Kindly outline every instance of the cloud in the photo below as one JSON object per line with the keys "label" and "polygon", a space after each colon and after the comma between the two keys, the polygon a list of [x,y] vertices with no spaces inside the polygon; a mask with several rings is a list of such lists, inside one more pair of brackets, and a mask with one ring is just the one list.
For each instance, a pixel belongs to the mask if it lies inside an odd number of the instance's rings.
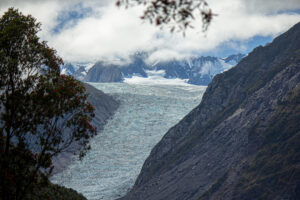
{"label": "cloud", "polygon": [[0,2],[0,12],[2,13],[10,6],[18,7],[25,14],[30,13],[43,23],[42,30],[40,35],[43,40],[47,40],[50,46],[56,49],[63,59],[70,62],[94,62],[100,60],[112,61],[118,59],[129,59],[129,55],[137,51],[145,51],[149,52],[151,61],[159,60],[178,59],[197,54],[203,54],[214,51],[218,52],[218,48],[227,43],[235,48],[238,48],[233,41],[237,41],[243,52],[247,48],[239,41],[245,41],[257,36],[274,37],[285,31],[300,20],[300,14],[292,11],[300,8],[298,0],[291,0],[287,1],[277,0],[267,0],[263,1],[257,0],[209,0],[208,2],[214,13],[219,14],[214,19],[206,33],[202,33],[202,24],[201,19],[194,21],[195,30],[189,30],[184,38],[181,33],[172,34],[167,30],[161,30],[147,23],[143,23],[139,18],[144,10],[140,7],[127,9],[117,8],[112,0],[74,0],[59,1],[57,0],[29,0],[25,2],[20,0],[10,1],[6,0]]}
{"label": "cloud", "polygon": [[251,12],[274,13],[281,11],[287,11],[300,9],[300,4],[299,0],[250,0],[252,1],[246,0],[242,0],[242,2],[245,8],[245,10],[247,10]]}
{"label": "cloud", "polygon": [[113,5],[111,5],[104,8],[94,9],[94,14],[83,19],[79,19],[74,26],[68,27],[57,34],[51,35],[49,38],[50,44],[56,47],[63,57],[69,60],[79,59],[83,61],[105,59],[111,59],[117,57],[125,57],[139,49],[143,50],[147,50],[147,47],[151,42],[156,31],[155,27],[147,24],[143,24],[141,20],[138,18],[140,11],[138,8],[129,10],[119,9]]}

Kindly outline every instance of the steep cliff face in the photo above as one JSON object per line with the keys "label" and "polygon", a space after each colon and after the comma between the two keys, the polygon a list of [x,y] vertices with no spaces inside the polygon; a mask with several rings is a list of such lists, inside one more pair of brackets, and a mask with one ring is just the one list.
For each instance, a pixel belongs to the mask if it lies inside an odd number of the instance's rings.
{"label": "steep cliff face", "polygon": [[120,70],[118,66],[114,65],[106,65],[105,63],[99,62],[98,62],[90,69],[84,79],[84,81],[91,82],[119,82],[123,80],[123,78]]}
{"label": "steep cliff face", "polygon": [[[88,84],[85,84],[86,92],[89,94],[87,100],[94,106],[95,110],[94,109],[95,116],[93,119],[92,123],[96,128],[97,126],[97,131],[101,131],[103,128],[106,122],[113,114],[119,106],[119,102],[112,97],[95,88]],[[53,161],[54,165],[54,173],[60,172],[61,171],[72,162],[72,156],[78,149],[78,147],[74,143],[68,150],[63,152],[56,157]]]}
{"label": "steep cliff face", "polygon": [[170,199],[175,200],[196,199],[299,199],[300,181],[300,62],[300,23],[292,27],[289,31],[278,37],[270,44],[264,47],[257,47],[235,67],[228,71],[216,76],[208,87],[203,97],[202,102],[176,125],[170,129],[159,143],[155,146],[147,159],[133,188],[122,200],[149,200]]}

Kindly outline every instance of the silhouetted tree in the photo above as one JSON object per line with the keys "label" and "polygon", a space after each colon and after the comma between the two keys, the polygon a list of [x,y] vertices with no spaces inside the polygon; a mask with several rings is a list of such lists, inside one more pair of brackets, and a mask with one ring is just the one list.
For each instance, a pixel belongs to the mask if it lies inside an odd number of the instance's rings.
{"label": "silhouetted tree", "polygon": [[60,75],[60,67],[63,60],[56,55],[56,51],[48,47],[45,41],[41,42],[37,34],[40,30],[40,25],[31,15],[25,16],[16,9],[10,8],[0,19],[0,181],[0,196],[3,200],[12,199],[28,199],[32,192],[38,190],[38,183],[45,181],[45,183],[53,168],[52,163],[52,158],[71,146],[75,146],[80,151],[79,156],[82,157],[89,148],[88,139],[96,134],[96,130],[90,123],[93,116],[93,108],[86,100],[87,96],[84,86],[73,78],[68,76]]}
{"label": "silhouetted tree", "polygon": [[189,28],[193,28],[191,22],[195,19],[197,15],[201,15],[203,30],[206,31],[214,15],[205,0],[145,0],[117,0],[116,3],[117,6],[125,6],[126,8],[138,5],[143,5],[146,7],[144,13],[141,17],[143,20],[147,20],[152,23],[160,27],[168,26],[171,32],[176,30],[185,32],[185,30]]}

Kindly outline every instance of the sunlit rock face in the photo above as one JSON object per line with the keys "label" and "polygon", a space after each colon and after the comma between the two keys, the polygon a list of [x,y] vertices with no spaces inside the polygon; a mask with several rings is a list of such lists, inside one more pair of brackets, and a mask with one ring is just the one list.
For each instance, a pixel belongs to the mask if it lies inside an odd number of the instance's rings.
{"label": "sunlit rock face", "polygon": [[106,93],[111,94],[120,101],[120,106],[112,118],[105,126],[103,131],[96,137],[91,142],[92,149],[81,162],[74,160],[72,165],[62,172],[53,176],[51,181],[74,189],[81,193],[90,200],[112,200],[125,195],[128,190],[132,187],[137,177],[146,158],[154,146],[171,127],[177,123],[196,106],[200,103],[202,95],[207,87],[193,86],[179,81],[168,82],[163,85],[153,85],[153,81],[149,81],[145,80],[136,82],[140,84],[114,83],[93,83],[92,85]]}

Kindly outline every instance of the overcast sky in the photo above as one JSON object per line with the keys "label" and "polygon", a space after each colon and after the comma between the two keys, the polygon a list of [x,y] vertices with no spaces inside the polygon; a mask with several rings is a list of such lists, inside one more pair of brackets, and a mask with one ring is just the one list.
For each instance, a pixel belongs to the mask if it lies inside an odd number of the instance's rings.
{"label": "overcast sky", "polygon": [[194,21],[195,29],[187,32],[186,38],[180,33],[170,34],[168,30],[160,30],[156,27],[147,23],[143,23],[139,18],[144,10],[140,6],[126,10],[115,7],[115,0],[10,0],[0,0],[0,11],[1,15],[6,11],[8,7],[15,7],[25,14],[31,14],[39,20],[42,24],[42,31],[40,35],[42,39],[48,41],[49,46],[55,48],[60,56],[67,62],[94,62],[100,60],[104,60],[111,61],[120,58],[125,58],[137,51],[145,51],[149,52],[151,61],[174,58],[179,59],[183,57],[194,55],[206,55],[225,56],[229,54],[238,52],[245,53],[249,52],[254,46],[271,41],[274,37],[287,30],[293,25],[300,21],[300,5],[299,0],[208,0],[209,5],[214,13],[218,14],[212,22],[207,32],[203,33],[201,27],[201,19]]}

